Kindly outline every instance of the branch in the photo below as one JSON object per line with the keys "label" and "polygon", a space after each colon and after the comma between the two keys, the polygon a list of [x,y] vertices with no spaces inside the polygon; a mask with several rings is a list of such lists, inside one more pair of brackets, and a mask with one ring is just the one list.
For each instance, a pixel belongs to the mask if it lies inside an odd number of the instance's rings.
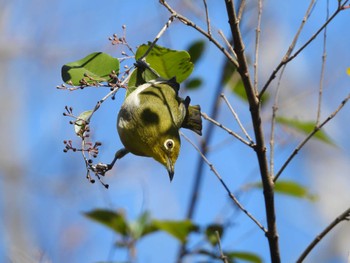
{"label": "branch", "polygon": [[349,221],[350,219],[350,208],[349,208],[346,210],[340,215],[329,225],[312,241],[301,255],[296,262],[299,263],[303,262],[303,261],[306,257],[322,239],[336,226],[341,222],[344,221]]}
{"label": "branch", "polygon": [[289,56],[284,56],[284,57],[280,63],[273,71],[265,85],[263,87],[259,95],[259,99],[261,97],[267,89],[272,81],[273,80],[275,79],[276,75],[281,68],[285,65],[291,61],[296,57],[320,34],[323,30],[338,14],[340,12],[346,9],[346,5],[349,0],[345,0],[343,4],[339,4],[337,9],[336,10],[328,20],[317,30],[315,34],[311,36],[309,40],[304,43],[293,55]]}
{"label": "branch", "polygon": [[249,104],[255,137],[256,145],[255,150],[259,164],[261,180],[262,180],[268,230],[266,235],[268,239],[271,259],[272,262],[280,262],[280,256],[276,220],[274,200],[274,191],[273,189],[274,185],[272,179],[269,175],[268,164],[266,153],[266,148],[264,140],[264,135],[261,122],[260,103],[258,96],[255,92],[254,87],[252,84],[248,69],[248,65],[244,50],[244,46],[240,30],[238,23],[239,23],[234,6],[233,1],[229,0],[225,0],[226,8],[229,20],[235,51],[237,55],[237,59],[239,64],[238,71],[242,79]]}
{"label": "branch", "polygon": [[262,7],[262,0],[258,0],[258,21],[256,30],[255,49],[255,53],[254,72],[254,89],[256,93],[258,89],[258,65],[259,51],[260,39],[261,25]]}
{"label": "branch", "polygon": [[206,17],[207,27],[207,31],[209,36],[211,36],[211,27],[210,22],[208,9],[206,0],[203,0],[203,5],[204,3]]}
{"label": "branch", "polygon": [[229,108],[234,117],[242,131],[246,137],[249,141],[249,145],[252,146],[254,146],[254,142],[251,138],[248,133],[245,129],[240,120],[238,116],[234,110],[224,94],[222,92],[221,97]]}
{"label": "branch", "polygon": [[144,59],[149,53],[155,45],[160,38],[165,32],[173,21],[175,17],[172,15],[171,15],[168,20],[164,26],[157,35],[148,49],[142,57],[140,57],[140,60]]}
{"label": "branch", "polygon": [[178,20],[184,24],[193,28],[203,35],[219,49],[230,61],[232,63],[237,67],[238,67],[238,63],[230,54],[216,39],[212,37],[213,36],[205,31],[205,30],[198,26],[193,22],[189,19],[184,16],[177,13],[166,1],[162,0],[158,1],[171,13],[173,17],[177,18]]}
{"label": "branch", "polygon": [[338,114],[338,113],[345,105],[349,100],[350,98],[350,94],[348,94],[348,95],[340,104],[336,110],[332,113],[321,123],[315,126],[315,127],[312,132],[310,132],[308,136],[297,146],[280,169],[272,181],[276,182],[284,170],[292,160],[302,148],[318,131],[327,123]]}
{"label": "branch", "polygon": [[[323,92],[323,88],[325,69],[327,53],[326,42],[327,44],[327,28],[326,26],[324,30],[323,47],[322,64],[321,71],[319,89],[318,104],[317,111],[316,124],[319,124],[321,116],[321,111]],[[326,16],[326,20],[328,20],[329,16],[329,0],[327,0]]]}
{"label": "branch", "polygon": [[266,235],[267,231],[258,220],[253,217],[240,203],[238,200],[230,190],[218,172],[213,164],[209,162],[209,161],[196,145],[185,135],[181,132],[180,131],[181,136],[185,138],[196,150],[204,161],[209,167],[210,169],[215,175],[219,180],[222,185],[225,189],[229,196],[234,202],[238,207],[241,210],[261,229]]}
{"label": "branch", "polygon": [[227,132],[231,135],[233,136],[245,144],[251,147],[253,147],[255,146],[253,141],[248,142],[240,136],[231,130],[224,126],[220,123],[214,119],[209,117],[206,113],[202,112],[201,114],[203,118],[209,121],[215,125],[219,127]]}

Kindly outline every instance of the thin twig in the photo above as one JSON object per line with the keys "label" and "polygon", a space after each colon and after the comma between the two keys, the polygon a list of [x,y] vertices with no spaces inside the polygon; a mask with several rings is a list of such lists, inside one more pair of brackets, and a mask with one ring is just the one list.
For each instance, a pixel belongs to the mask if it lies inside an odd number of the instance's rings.
{"label": "thin twig", "polygon": [[232,45],[228,39],[226,37],[222,30],[219,30],[218,32],[219,34],[223,39],[225,43],[233,55],[234,55],[235,59],[237,59],[237,56],[234,50]]}
{"label": "thin twig", "polygon": [[210,169],[215,175],[219,180],[222,185],[225,189],[229,196],[234,202],[238,207],[241,210],[261,229],[266,235],[267,231],[258,220],[253,217],[240,203],[238,200],[230,190],[218,172],[215,167],[205,156],[195,144],[185,135],[181,132],[180,131],[181,136],[185,138],[194,148],[201,156],[201,157],[204,161],[209,167]]}
{"label": "thin twig", "polygon": [[349,221],[350,219],[350,208],[349,208],[346,210],[340,215],[336,218],[335,218],[333,222],[326,227],[308,246],[298,259],[296,262],[299,263],[303,262],[303,261],[306,257],[322,239],[336,226],[341,222],[344,221]]}
{"label": "thin twig", "polygon": [[203,0],[203,5],[204,3],[206,17],[207,27],[207,31],[209,36],[211,36],[211,27],[210,22],[208,9],[206,0]]}
{"label": "thin twig", "polygon": [[294,54],[288,57],[285,56],[279,64],[273,71],[266,83],[260,92],[259,96],[261,99],[261,97],[269,86],[271,82],[275,79],[277,73],[283,66],[291,61],[301,53],[324,29],[339,13],[340,12],[346,9],[346,5],[349,0],[345,0],[343,4],[340,4],[340,0],[338,7],[325,23],[303,44]]}
{"label": "thin twig", "polygon": [[[322,63],[320,79],[319,88],[318,105],[317,110],[316,125],[318,125],[320,121],[321,115],[322,100],[323,94],[323,89],[325,70],[326,60],[327,54],[327,50],[326,46],[327,42],[327,28],[326,26],[324,30],[323,47]],[[329,0],[327,0],[326,17],[326,22],[329,18]]]}
{"label": "thin twig", "polygon": [[227,99],[227,98],[223,92],[220,96],[224,101],[230,110],[238,124],[242,131],[245,135],[248,140],[249,140],[250,144],[250,145],[254,145],[254,141],[251,138],[242,124],[238,116],[231,105]]}
{"label": "thin twig", "polygon": [[245,7],[246,7],[246,0],[241,0],[241,1],[238,11],[237,18],[240,23]]}
{"label": "thin twig", "polygon": [[251,147],[254,147],[255,145],[253,141],[249,142],[244,139],[240,136],[217,121],[209,117],[206,113],[202,112],[201,113],[202,117],[217,126],[229,133],[231,135],[238,139],[238,140]]}
{"label": "thin twig", "polygon": [[174,21],[175,17],[176,16],[171,15],[168,20],[164,26],[157,35],[149,47],[147,51],[143,55],[140,59],[141,60],[145,58],[149,53],[155,45],[160,38],[165,32],[169,27],[172,22]]}
{"label": "thin twig", "polygon": [[286,64],[282,69],[280,74],[279,77],[276,90],[274,101],[274,105],[272,107],[271,129],[270,140],[270,176],[273,177],[274,175],[274,160],[275,146],[274,142],[275,132],[276,117],[278,109],[278,105],[279,95],[281,85],[282,77],[284,73],[285,68]]}
{"label": "thin twig", "polygon": [[222,249],[221,242],[221,240],[220,235],[218,231],[215,231],[216,237],[218,242],[217,242],[220,254],[220,257],[224,263],[229,263],[227,256],[225,255]]}
{"label": "thin twig", "polygon": [[[285,64],[282,68],[281,72],[279,75],[276,91],[274,100],[274,104],[272,107],[271,129],[270,138],[270,175],[273,176],[274,174],[274,150],[275,124],[276,115],[278,110],[278,105],[279,95],[281,84],[282,79],[287,64]],[[313,9],[315,2],[315,0],[311,0],[309,5],[304,16],[300,25],[287,51],[282,60],[282,61],[290,56],[294,49],[300,34]],[[263,91],[262,91],[259,96],[261,97],[263,93]]]}
{"label": "thin twig", "polygon": [[350,94],[348,94],[348,95],[340,104],[337,109],[333,112],[321,123],[315,126],[312,132],[310,132],[308,136],[297,146],[277,173],[273,180],[275,182],[276,182],[284,170],[292,160],[302,148],[318,131],[327,123],[338,114],[338,113],[345,105],[349,100],[350,98]]}
{"label": "thin twig", "polygon": [[262,8],[262,0],[258,0],[258,19],[256,31],[255,48],[255,52],[254,71],[254,87],[256,94],[258,91],[258,69],[259,51],[260,40],[261,26]]}
{"label": "thin twig", "polygon": [[189,19],[184,16],[177,13],[166,1],[162,0],[158,1],[166,8],[167,8],[170,13],[181,22],[184,24],[193,28],[203,35],[219,49],[230,61],[234,65],[238,68],[238,63],[222,45],[214,38],[210,35],[203,29],[197,25]]}

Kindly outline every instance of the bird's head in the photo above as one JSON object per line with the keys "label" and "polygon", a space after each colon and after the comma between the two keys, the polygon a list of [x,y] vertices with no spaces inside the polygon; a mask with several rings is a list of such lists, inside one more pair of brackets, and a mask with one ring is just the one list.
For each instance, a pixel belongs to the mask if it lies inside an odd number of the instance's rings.
{"label": "bird's head", "polygon": [[176,135],[171,136],[167,135],[168,136],[161,136],[156,142],[152,150],[152,156],[155,160],[159,162],[165,166],[167,170],[169,175],[170,181],[173,179],[174,173],[174,166],[179,154],[180,150],[180,139],[178,133],[174,134]]}

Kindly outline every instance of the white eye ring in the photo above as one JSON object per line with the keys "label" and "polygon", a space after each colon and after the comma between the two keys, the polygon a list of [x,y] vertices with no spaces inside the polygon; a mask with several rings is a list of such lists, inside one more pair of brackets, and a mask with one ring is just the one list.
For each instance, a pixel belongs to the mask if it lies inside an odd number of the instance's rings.
{"label": "white eye ring", "polygon": [[175,144],[173,140],[171,139],[167,139],[164,143],[164,147],[168,150],[172,150]]}

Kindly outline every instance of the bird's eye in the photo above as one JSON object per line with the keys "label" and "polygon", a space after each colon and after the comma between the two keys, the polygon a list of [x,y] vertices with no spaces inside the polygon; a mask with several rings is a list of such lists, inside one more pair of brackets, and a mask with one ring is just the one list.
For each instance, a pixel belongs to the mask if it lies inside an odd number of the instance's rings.
{"label": "bird's eye", "polygon": [[165,141],[164,146],[167,150],[172,150],[174,146],[174,141],[170,139],[169,139]]}

